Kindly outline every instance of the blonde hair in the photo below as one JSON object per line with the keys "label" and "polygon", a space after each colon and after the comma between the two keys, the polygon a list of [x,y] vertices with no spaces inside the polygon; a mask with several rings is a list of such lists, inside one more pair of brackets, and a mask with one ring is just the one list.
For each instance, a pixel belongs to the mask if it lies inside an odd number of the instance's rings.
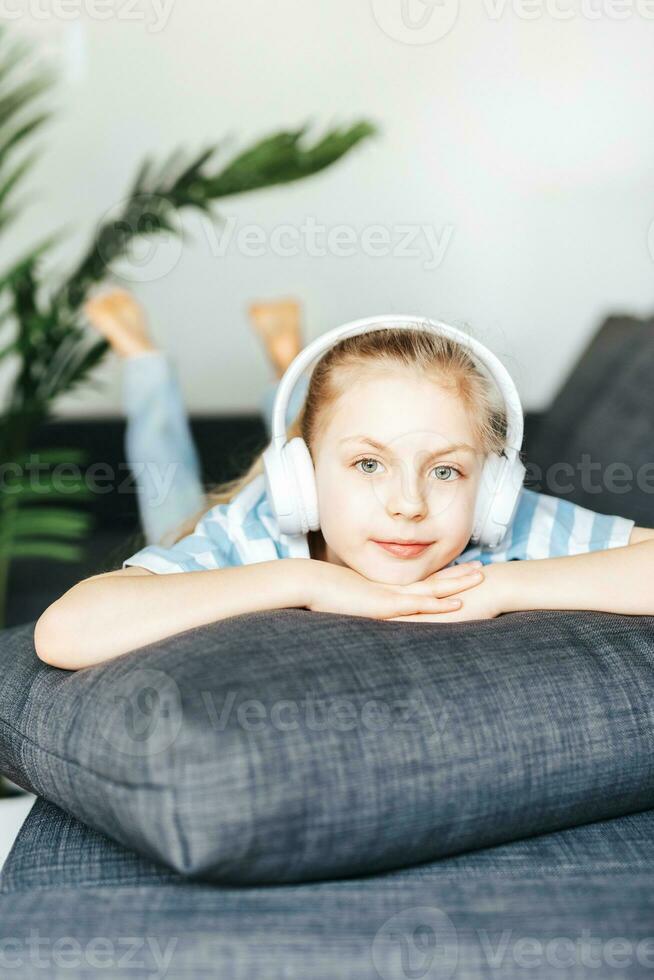
{"label": "blonde hair", "polygon": [[[492,453],[503,454],[508,422],[503,399],[484,366],[480,365],[464,344],[436,332],[401,328],[384,328],[343,338],[324,353],[313,369],[304,403],[287,430],[287,438],[302,437],[314,458],[314,448],[329,421],[329,410],[365,369],[393,371],[400,366],[432,380],[461,399],[473,429],[476,446],[484,456]],[[264,472],[262,451],[241,476],[213,487],[207,493],[205,507],[181,526],[175,534],[173,542],[191,533],[197,522],[207,510],[218,504],[228,503],[249,483]],[[308,538],[311,555],[316,553],[323,539],[320,530],[309,532]]]}

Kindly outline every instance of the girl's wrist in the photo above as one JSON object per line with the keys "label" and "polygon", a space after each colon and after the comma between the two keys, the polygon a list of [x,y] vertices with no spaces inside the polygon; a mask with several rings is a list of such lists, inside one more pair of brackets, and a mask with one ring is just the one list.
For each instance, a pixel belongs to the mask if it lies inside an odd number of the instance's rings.
{"label": "girl's wrist", "polygon": [[512,566],[515,562],[504,561],[485,564],[483,568],[484,580],[492,590],[496,611],[496,615],[516,611],[519,607],[515,570]]}
{"label": "girl's wrist", "polygon": [[318,570],[316,566],[324,563],[320,562],[315,559],[299,557],[301,558],[288,558],[282,559],[288,566],[288,580],[289,586],[288,603],[289,607],[310,608],[315,594],[317,574]]}

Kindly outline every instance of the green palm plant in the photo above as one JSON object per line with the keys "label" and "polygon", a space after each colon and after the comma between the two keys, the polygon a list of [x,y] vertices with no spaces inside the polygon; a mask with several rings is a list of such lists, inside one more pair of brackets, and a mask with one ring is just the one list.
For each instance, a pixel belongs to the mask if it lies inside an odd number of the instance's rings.
{"label": "green palm plant", "polygon": [[[91,288],[110,276],[117,261],[126,258],[135,239],[166,233],[180,234],[172,218],[182,209],[195,209],[221,220],[211,209],[215,200],[301,179],[327,168],[376,131],[371,123],[363,121],[345,128],[332,128],[312,144],[305,141],[307,126],[265,137],[221,164],[212,165],[212,160],[223,148],[213,145],[187,161],[177,149],[159,167],[149,157],[141,165],[119,213],[97,225],[84,255],[62,282],[53,285],[43,271],[43,261],[62,234],[57,231],[36,245],[0,275],[0,368],[10,362],[15,370],[1,411],[0,464],[3,469],[0,485],[0,628],[4,623],[9,562],[28,556],[67,561],[80,560],[83,540],[90,528],[90,515],[82,504],[89,496],[81,474],[77,481],[68,474],[64,495],[55,478],[57,464],[85,461],[74,448],[38,453],[38,462],[54,469],[39,477],[37,490],[29,466],[28,447],[35,428],[48,420],[58,397],[84,383],[109,349],[105,340],[92,340],[79,312]],[[36,68],[27,82],[14,80],[31,52],[25,42],[12,41],[5,26],[0,28],[0,235],[21,211],[21,205],[9,206],[17,189],[39,155],[34,152],[16,162],[16,157],[52,115],[39,107],[44,94],[56,79],[51,72]]]}

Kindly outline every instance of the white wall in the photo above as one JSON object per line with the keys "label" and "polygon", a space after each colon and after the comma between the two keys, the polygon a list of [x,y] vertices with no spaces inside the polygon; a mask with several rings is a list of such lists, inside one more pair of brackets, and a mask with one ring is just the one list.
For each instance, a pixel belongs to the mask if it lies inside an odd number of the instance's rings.
{"label": "white wall", "polygon": [[[189,410],[203,412],[254,410],[270,373],[245,318],[245,305],[253,299],[297,294],[305,303],[308,339],[348,319],[389,310],[453,318],[495,349],[513,373],[527,409],[545,408],[602,317],[611,312],[649,313],[654,297],[654,263],[648,247],[648,230],[654,215],[654,26],[652,0],[555,0],[539,9],[540,0],[518,0],[446,1],[430,9],[420,0],[409,0],[408,16],[426,20],[422,28],[401,22],[401,0],[322,1],[139,0],[24,0],[13,29],[26,31],[61,59],[66,75],[53,98],[60,114],[41,140],[45,153],[29,181],[36,200],[2,248],[2,265],[47,232],[66,225],[72,232],[56,253],[55,269],[67,269],[79,255],[94,222],[121,200],[143,156],[184,146],[190,154],[228,135],[234,149],[275,130],[313,120],[317,128],[367,117],[379,123],[383,133],[314,179],[225,201],[221,213],[235,224],[234,238],[221,256],[221,235],[193,214],[183,220],[190,242],[161,248],[150,265],[134,265],[124,281],[147,306],[156,336],[177,362]],[[60,402],[60,414],[91,416],[120,412],[120,364],[113,356],[96,371],[94,385]],[[328,228],[344,224],[355,230],[355,255],[311,255],[302,227],[309,219]],[[260,257],[246,254],[236,244],[238,230],[254,222],[268,235],[282,224],[296,229],[296,255],[284,255],[269,244]],[[391,238],[385,255],[372,255],[364,237],[371,225],[385,225]],[[405,225],[416,228],[413,257],[396,254]],[[426,233],[439,240],[445,254],[434,261]],[[21,7],[19,0],[3,0],[8,11]]]}

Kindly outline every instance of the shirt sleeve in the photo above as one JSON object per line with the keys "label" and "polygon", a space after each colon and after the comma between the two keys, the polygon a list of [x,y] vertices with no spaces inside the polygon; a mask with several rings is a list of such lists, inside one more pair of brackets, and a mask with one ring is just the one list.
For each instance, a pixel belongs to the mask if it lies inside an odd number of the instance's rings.
{"label": "shirt sleeve", "polygon": [[570,501],[523,488],[514,518],[505,538],[496,551],[482,549],[481,561],[537,559],[572,555],[627,545],[636,521],[616,515],[607,515],[585,508]]}
{"label": "shirt sleeve", "polygon": [[213,506],[197,523],[192,533],[184,537],[169,547],[150,544],[123,561],[122,568],[134,565],[143,567],[155,573],[171,573],[208,570],[244,564],[228,532],[227,504]]}

